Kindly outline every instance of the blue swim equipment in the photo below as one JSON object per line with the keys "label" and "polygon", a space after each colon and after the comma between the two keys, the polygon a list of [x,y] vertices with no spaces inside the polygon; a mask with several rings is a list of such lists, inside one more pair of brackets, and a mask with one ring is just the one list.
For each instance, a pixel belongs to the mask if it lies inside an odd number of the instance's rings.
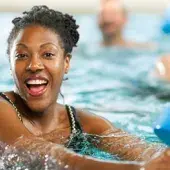
{"label": "blue swim equipment", "polygon": [[154,131],[157,136],[166,144],[169,146],[170,146],[170,107],[167,107],[160,116],[154,126]]}
{"label": "blue swim equipment", "polygon": [[162,28],[161,28],[164,33],[166,34],[170,34],[170,7],[168,7],[165,12],[164,16],[163,25],[162,23]]}

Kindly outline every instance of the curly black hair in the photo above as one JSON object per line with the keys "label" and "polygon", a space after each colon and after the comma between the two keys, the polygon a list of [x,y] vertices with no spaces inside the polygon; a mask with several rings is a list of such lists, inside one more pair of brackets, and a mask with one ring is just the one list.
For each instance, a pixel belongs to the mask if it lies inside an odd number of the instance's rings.
{"label": "curly black hair", "polygon": [[39,25],[50,29],[59,35],[61,39],[63,47],[65,50],[65,54],[67,53],[71,53],[74,46],[75,48],[79,38],[79,34],[77,30],[79,26],[76,23],[75,19],[71,16],[70,15],[61,13],[61,12],[50,9],[46,6],[42,5],[43,6],[35,6],[29,11],[23,12],[23,16],[22,17],[18,17],[12,20],[12,22],[14,26],[9,36],[7,41],[8,43],[7,53],[9,56],[10,52],[11,46],[14,40],[21,29],[23,29],[28,26],[33,25]]}

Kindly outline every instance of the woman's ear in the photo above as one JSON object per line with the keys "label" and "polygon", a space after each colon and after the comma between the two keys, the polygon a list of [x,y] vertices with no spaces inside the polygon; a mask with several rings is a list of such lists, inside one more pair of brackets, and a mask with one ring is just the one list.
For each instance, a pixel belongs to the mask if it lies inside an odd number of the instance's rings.
{"label": "woman's ear", "polygon": [[65,74],[67,74],[69,70],[70,66],[70,64],[71,54],[69,52],[67,55],[66,53],[65,60],[65,69],[64,67],[65,71],[64,70]]}

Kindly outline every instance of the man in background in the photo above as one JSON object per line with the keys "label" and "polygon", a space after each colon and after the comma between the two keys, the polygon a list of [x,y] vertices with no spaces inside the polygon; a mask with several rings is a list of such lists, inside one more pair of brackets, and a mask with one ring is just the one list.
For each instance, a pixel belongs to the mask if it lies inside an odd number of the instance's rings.
{"label": "man in background", "polygon": [[138,48],[145,48],[151,46],[148,44],[141,44],[134,42],[125,40],[123,36],[123,31],[126,24],[128,20],[127,17],[127,11],[121,0],[101,0],[100,8],[98,16],[98,24],[102,34],[103,38],[102,43],[101,41],[102,46],[120,46],[132,48],[134,47]]}
{"label": "man in background", "polygon": [[123,6],[119,0],[102,0],[101,2],[101,6],[98,17],[98,21],[99,27],[101,31],[103,36],[103,40],[102,45],[106,46],[119,45],[124,45],[128,43],[124,40],[122,33],[125,25],[127,21],[127,15],[126,11]]}

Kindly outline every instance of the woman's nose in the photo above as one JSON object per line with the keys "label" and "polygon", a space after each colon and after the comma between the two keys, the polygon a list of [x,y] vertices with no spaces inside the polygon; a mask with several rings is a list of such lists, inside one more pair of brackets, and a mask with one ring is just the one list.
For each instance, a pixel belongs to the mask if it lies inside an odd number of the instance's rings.
{"label": "woman's nose", "polygon": [[26,68],[27,71],[36,72],[44,69],[44,66],[41,60],[38,56],[35,56],[31,57],[31,59]]}

